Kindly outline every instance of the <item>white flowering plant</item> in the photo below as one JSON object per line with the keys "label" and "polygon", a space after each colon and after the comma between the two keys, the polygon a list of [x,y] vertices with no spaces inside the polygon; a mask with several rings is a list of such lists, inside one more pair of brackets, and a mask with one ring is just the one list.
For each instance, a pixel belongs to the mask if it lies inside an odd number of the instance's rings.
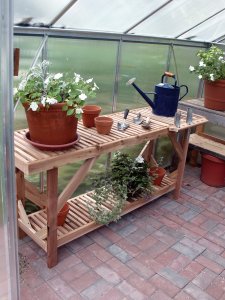
{"label": "white flowering plant", "polygon": [[20,83],[17,90],[15,91],[14,98],[16,100],[20,99],[22,104],[28,104],[28,110],[37,111],[42,107],[49,109],[50,106],[57,103],[64,103],[62,110],[67,112],[67,115],[74,115],[78,117],[83,113],[82,108],[84,105],[87,97],[95,98],[98,87],[92,78],[85,80],[78,74],[74,73],[73,78],[67,78],[63,73],[51,74],[47,72],[50,63],[47,60],[37,65],[30,70],[26,76]]}
{"label": "white flowering plant", "polygon": [[209,49],[205,50],[202,50],[198,51],[197,56],[198,56],[200,60],[198,65],[196,66],[190,66],[189,68],[190,72],[197,74],[199,79],[202,79],[211,81],[220,80],[224,80],[225,78],[225,54],[222,49],[218,48],[219,47],[212,45]]}

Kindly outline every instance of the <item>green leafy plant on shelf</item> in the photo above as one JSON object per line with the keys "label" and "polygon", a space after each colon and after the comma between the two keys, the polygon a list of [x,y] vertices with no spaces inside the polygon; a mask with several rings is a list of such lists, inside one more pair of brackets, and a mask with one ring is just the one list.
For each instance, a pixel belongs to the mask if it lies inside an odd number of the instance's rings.
{"label": "green leafy plant on shelf", "polygon": [[91,216],[97,223],[104,224],[119,220],[124,207],[127,200],[132,197],[136,197],[141,195],[150,194],[152,190],[152,182],[148,170],[148,166],[144,159],[140,156],[133,160],[127,153],[116,152],[112,160],[110,169],[105,176],[94,182],[95,190],[93,196],[95,203],[89,201],[87,205]]}

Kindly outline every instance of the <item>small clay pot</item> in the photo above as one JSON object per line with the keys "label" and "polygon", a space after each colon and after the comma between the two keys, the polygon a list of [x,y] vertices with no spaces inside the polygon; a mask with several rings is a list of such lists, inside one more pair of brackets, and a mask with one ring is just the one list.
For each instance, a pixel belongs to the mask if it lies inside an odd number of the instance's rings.
{"label": "small clay pot", "polygon": [[109,117],[101,116],[95,118],[95,123],[96,129],[99,134],[103,134],[106,135],[110,133],[113,123],[113,119]]}
{"label": "small clay pot", "polygon": [[63,226],[63,225],[65,222],[67,215],[69,211],[69,205],[70,204],[66,203],[65,204],[58,214],[57,217],[57,225],[59,226]]}
{"label": "small clay pot", "polygon": [[149,175],[153,177],[153,184],[159,186],[160,186],[163,179],[166,173],[166,170],[164,168],[160,167],[151,167],[149,171]]}
{"label": "small clay pot", "polygon": [[95,117],[98,117],[101,111],[101,107],[96,105],[87,105],[82,108],[83,112],[82,115],[83,125],[88,128],[95,127],[95,120],[94,122]]}

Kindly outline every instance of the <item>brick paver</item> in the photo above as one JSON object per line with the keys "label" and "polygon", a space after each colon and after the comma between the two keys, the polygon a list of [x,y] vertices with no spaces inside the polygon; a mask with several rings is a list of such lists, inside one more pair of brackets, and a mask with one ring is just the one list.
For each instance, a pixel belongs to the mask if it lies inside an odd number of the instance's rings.
{"label": "brick paver", "polygon": [[103,227],[60,248],[58,252],[59,263],[52,269],[47,269],[45,252],[28,237],[19,242],[19,252],[25,257],[27,264],[21,275],[21,300],[63,300],[67,299],[86,300],[146,300],[150,299],[163,300],[173,299],[178,300],[225,300],[225,188],[209,187],[199,180],[200,169],[186,166],[185,175],[180,197],[176,202],[170,193],[151,203],[125,216],[119,221]]}

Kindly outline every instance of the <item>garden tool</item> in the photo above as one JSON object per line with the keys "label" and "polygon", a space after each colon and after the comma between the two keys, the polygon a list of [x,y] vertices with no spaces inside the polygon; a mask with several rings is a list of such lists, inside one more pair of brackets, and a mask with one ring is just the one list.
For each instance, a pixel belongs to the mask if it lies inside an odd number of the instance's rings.
{"label": "garden tool", "polygon": [[176,112],[175,115],[174,119],[174,123],[177,128],[180,128],[180,122],[181,116],[181,112]]}
{"label": "garden tool", "polygon": [[[178,86],[176,78],[174,74],[169,72],[166,72],[162,75],[161,82],[155,86],[155,91],[153,92],[144,92],[133,82],[137,79],[135,78],[130,79],[127,83],[127,85],[132,85],[152,108],[154,114],[169,117],[174,116],[177,110],[178,105],[178,101],[180,101],[188,92],[188,87],[185,85]],[[170,77],[174,79],[174,84],[172,85],[169,84],[164,82],[165,77]],[[180,87],[184,87],[186,90],[184,94],[180,97]],[[154,94],[154,101],[151,100],[147,95],[148,94]]]}
{"label": "garden tool", "polygon": [[118,122],[117,125],[117,129],[120,131],[125,131],[129,126],[130,125],[126,123],[126,120],[129,113],[129,109],[125,109],[124,112],[124,117],[122,121],[123,122]]}
{"label": "garden tool", "polygon": [[133,118],[133,122],[138,125],[140,125],[143,121],[142,116],[141,118],[141,113],[139,112],[136,117]]}
{"label": "garden tool", "polygon": [[189,125],[191,125],[193,122],[192,109],[190,108],[188,108],[187,111],[186,123]]}
{"label": "garden tool", "polygon": [[147,117],[146,120],[145,119],[142,123],[142,127],[146,129],[150,129],[150,117]]}

